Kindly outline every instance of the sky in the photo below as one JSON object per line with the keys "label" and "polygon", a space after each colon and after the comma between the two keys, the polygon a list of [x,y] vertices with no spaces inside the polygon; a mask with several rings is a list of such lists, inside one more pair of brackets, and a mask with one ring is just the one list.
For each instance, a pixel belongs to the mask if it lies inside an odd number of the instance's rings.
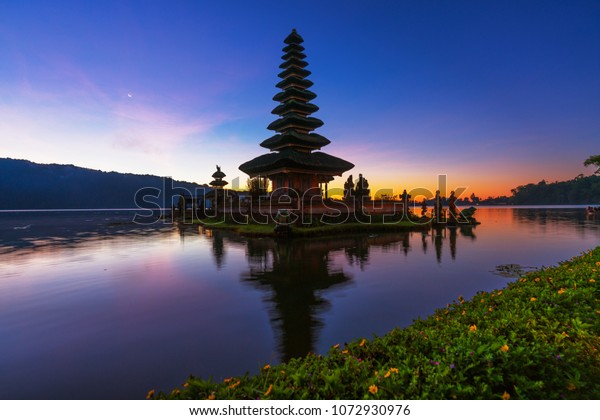
{"label": "sky", "polygon": [[326,123],[315,131],[332,141],[322,151],[355,163],[355,168],[329,185],[340,189],[347,175],[363,173],[373,190],[426,188],[435,191],[439,174],[446,175],[448,189],[466,188],[466,195],[483,196],[510,195],[511,188],[531,182],[565,180],[594,172],[582,162],[600,149],[600,1],[449,1],[251,1],[35,1],[14,2],[0,1],[0,157],[75,165],[99,170],[158,175],[199,183],[208,183],[219,164],[231,185],[236,177],[243,187],[247,177],[237,166],[267,151],[258,144],[275,133],[265,129],[276,117],[272,114],[284,39],[294,27],[302,35],[319,111],[313,115]]}

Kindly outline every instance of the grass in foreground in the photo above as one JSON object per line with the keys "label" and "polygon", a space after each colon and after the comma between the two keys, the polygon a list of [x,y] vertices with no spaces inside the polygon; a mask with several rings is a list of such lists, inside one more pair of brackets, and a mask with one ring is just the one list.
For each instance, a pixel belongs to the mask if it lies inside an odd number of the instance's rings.
{"label": "grass in foreground", "polygon": [[343,346],[335,344],[325,356],[311,354],[277,366],[265,365],[258,375],[227,378],[221,383],[190,377],[182,386],[167,394],[150,392],[148,397],[181,399],[480,399],[600,399],[600,314],[597,284],[600,272],[600,246],[592,251],[562,263],[557,267],[530,273],[501,290],[479,293],[468,301],[461,298],[424,320],[418,320],[405,329],[396,329],[382,337],[359,339]]}

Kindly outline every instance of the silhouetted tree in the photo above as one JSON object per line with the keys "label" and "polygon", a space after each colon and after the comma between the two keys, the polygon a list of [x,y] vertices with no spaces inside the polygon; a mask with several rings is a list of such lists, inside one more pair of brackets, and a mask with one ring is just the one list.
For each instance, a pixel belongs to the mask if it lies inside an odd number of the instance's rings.
{"label": "silhouetted tree", "polygon": [[362,174],[359,174],[359,178],[356,184],[354,192],[355,197],[359,200],[360,200],[364,197],[368,197],[370,194],[369,184],[366,178],[364,178]]}
{"label": "silhouetted tree", "polygon": [[596,170],[595,170],[594,174],[600,175],[600,155],[593,155],[584,161],[584,166],[586,166],[586,167],[591,165],[596,166]]}
{"label": "silhouetted tree", "polygon": [[263,177],[255,177],[253,178],[249,178],[246,183],[247,190],[248,190],[253,198],[256,198],[263,194],[265,194],[268,189],[269,185],[269,180]]}

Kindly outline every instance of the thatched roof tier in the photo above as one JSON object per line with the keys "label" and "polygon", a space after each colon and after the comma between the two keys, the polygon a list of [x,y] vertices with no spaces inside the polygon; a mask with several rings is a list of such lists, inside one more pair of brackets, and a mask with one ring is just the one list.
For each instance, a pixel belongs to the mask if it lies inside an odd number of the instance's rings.
{"label": "thatched roof tier", "polygon": [[302,60],[306,58],[307,57],[306,54],[296,50],[292,50],[281,56],[282,59],[287,61],[288,60],[292,58],[296,58]]}
{"label": "thatched roof tier", "polygon": [[226,177],[226,174],[219,170],[216,171],[216,172],[212,174],[212,177],[218,179],[220,179]]}
{"label": "thatched roof tier", "polygon": [[306,153],[292,149],[285,149],[278,152],[269,153],[257,157],[241,165],[239,169],[252,177],[260,175],[265,176],[277,173],[294,172],[300,172],[315,173],[322,175],[340,176],[345,172],[353,168],[354,164],[337,157],[321,152]]}
{"label": "thatched roof tier", "polygon": [[282,89],[286,89],[292,87],[304,89],[310,88],[314,83],[308,79],[303,79],[296,76],[291,76],[279,82],[275,87]]}
{"label": "thatched roof tier", "polygon": [[208,184],[214,187],[223,187],[228,184],[228,182],[221,179],[216,179],[212,181]]}
{"label": "thatched roof tier", "polygon": [[279,105],[272,110],[272,114],[283,116],[292,112],[298,114],[306,116],[315,112],[319,110],[319,107],[311,103],[297,102],[299,101],[291,100]]}
{"label": "thatched roof tier", "polygon": [[263,141],[259,146],[269,149],[273,151],[288,147],[295,147],[307,150],[316,150],[329,144],[330,140],[316,133],[304,134],[291,130],[283,134],[277,134]]}
{"label": "thatched roof tier", "polygon": [[298,52],[300,53],[306,49],[303,46],[295,44],[290,44],[283,48],[282,51],[286,53],[293,52]]}
{"label": "thatched roof tier", "polygon": [[276,120],[270,124],[267,128],[274,131],[281,132],[288,130],[296,130],[300,132],[308,132],[320,127],[324,124],[320,119],[312,117],[305,117],[301,115],[293,113],[288,113],[282,118]]}
{"label": "thatched roof tier", "polygon": [[295,67],[303,68],[309,65],[306,61],[299,59],[295,57],[293,57],[289,59],[280,64],[279,68],[284,69],[294,66]]}
{"label": "thatched roof tier", "polygon": [[300,44],[304,42],[303,38],[297,33],[296,29],[292,29],[292,32],[284,39],[284,43],[287,44]]}
{"label": "thatched roof tier", "polygon": [[278,78],[284,79],[288,77],[293,75],[297,76],[301,78],[305,78],[309,76],[311,73],[310,71],[303,68],[293,67],[289,67],[278,74]]}
{"label": "thatched roof tier", "polygon": [[317,96],[314,92],[304,89],[298,89],[294,87],[291,87],[287,89],[276,94],[273,98],[273,100],[283,103],[294,99],[303,102],[308,102],[313,99]]}

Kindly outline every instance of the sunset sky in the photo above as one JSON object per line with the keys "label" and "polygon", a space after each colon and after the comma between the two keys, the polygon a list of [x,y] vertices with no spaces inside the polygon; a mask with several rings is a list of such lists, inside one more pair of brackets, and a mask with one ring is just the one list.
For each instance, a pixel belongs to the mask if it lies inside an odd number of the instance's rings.
{"label": "sunset sky", "polygon": [[[71,164],[101,170],[170,176],[180,180],[207,183],[219,163],[231,184],[236,176],[244,186],[246,177],[237,166],[267,151],[258,144],[273,134],[265,127],[276,118],[272,114],[284,39],[294,27],[302,35],[319,112],[314,115],[326,123],[316,131],[333,141],[323,151],[353,162],[356,168],[343,176],[364,174],[373,189],[436,188],[437,174],[447,174],[448,188],[468,187],[466,195],[510,195],[510,188],[530,182],[563,180],[594,172],[582,164],[588,156],[600,153],[600,1],[586,1],[294,1],[50,1],[3,1],[0,5],[0,156],[46,163]],[[342,187],[341,177],[332,187]]]}

